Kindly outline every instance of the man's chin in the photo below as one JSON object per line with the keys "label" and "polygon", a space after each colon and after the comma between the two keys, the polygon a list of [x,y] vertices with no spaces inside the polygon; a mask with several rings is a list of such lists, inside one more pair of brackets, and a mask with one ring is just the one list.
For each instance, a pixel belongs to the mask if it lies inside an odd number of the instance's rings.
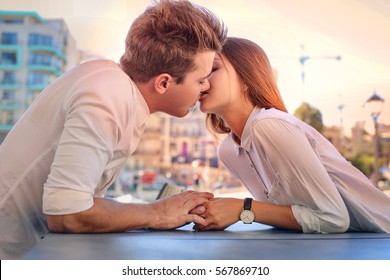
{"label": "man's chin", "polygon": [[165,112],[172,116],[179,118],[182,118],[195,111],[199,110],[199,105],[198,103],[193,106],[185,108],[180,109],[178,108],[177,110],[169,112]]}
{"label": "man's chin", "polygon": [[192,111],[188,110],[186,111],[184,111],[176,115],[175,116],[175,117],[182,118],[187,116]]}
{"label": "man's chin", "polygon": [[190,111],[188,110],[183,110],[181,111],[169,112],[168,114],[171,116],[179,118],[182,118],[188,115]]}

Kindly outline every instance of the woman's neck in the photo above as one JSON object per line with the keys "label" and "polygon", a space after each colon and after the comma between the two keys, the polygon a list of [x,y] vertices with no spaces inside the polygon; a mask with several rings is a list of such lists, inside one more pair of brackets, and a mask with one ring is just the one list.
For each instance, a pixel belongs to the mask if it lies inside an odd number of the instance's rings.
{"label": "woman's neck", "polygon": [[233,132],[235,141],[239,144],[241,144],[241,140],[244,128],[251,113],[252,113],[254,106],[250,105],[252,106],[244,106],[240,108],[241,109],[234,112],[225,114],[222,118],[227,125],[232,131]]}

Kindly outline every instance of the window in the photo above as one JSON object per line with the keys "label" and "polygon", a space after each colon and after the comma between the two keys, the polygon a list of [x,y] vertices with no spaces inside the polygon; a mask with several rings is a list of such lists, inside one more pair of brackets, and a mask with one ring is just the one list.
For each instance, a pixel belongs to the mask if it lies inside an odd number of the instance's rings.
{"label": "window", "polygon": [[0,104],[15,104],[16,101],[15,94],[13,91],[4,91],[0,97],[1,97],[0,102]]}
{"label": "window", "polygon": [[29,65],[38,65],[49,66],[53,66],[52,60],[53,56],[52,55],[36,53],[30,53],[29,61]]}
{"label": "window", "polygon": [[16,84],[16,77],[15,72],[11,71],[6,71],[3,73],[3,77],[1,81],[1,84],[14,85]]}
{"label": "window", "polygon": [[49,84],[50,82],[50,76],[51,75],[42,73],[34,72],[29,72],[28,74],[27,81],[27,85],[31,86],[36,85],[41,86],[45,86]]}
{"label": "window", "polygon": [[23,19],[1,19],[0,22],[0,24],[23,24]]}
{"label": "window", "polygon": [[32,91],[28,91],[26,94],[25,104],[28,106],[30,106],[36,97],[39,93],[39,92]]}
{"label": "window", "polygon": [[15,95],[13,91],[4,91],[2,97],[2,101],[7,101],[7,103],[10,101],[14,101],[15,99]]}
{"label": "window", "polygon": [[29,34],[29,38],[28,43],[29,46],[36,45],[38,45],[38,35],[36,34]]}
{"label": "window", "polygon": [[4,111],[0,111],[0,125],[13,125],[14,123],[14,112],[12,111],[6,110],[2,110]]}
{"label": "window", "polygon": [[3,52],[2,54],[1,52],[0,63],[1,64],[17,64],[17,57],[16,52]]}
{"label": "window", "polygon": [[29,58],[28,65],[41,66],[45,66],[52,67],[56,69],[61,69],[62,65],[62,60],[50,54],[49,54],[30,52]]}
{"label": "window", "polygon": [[1,43],[5,45],[16,45],[18,40],[17,39],[17,33],[3,32],[1,35]]}
{"label": "window", "polygon": [[28,42],[29,46],[34,46],[38,45],[45,46],[50,46],[50,47],[54,46],[53,42],[53,38],[51,36],[47,35],[32,33],[30,34],[29,35],[29,40]]}

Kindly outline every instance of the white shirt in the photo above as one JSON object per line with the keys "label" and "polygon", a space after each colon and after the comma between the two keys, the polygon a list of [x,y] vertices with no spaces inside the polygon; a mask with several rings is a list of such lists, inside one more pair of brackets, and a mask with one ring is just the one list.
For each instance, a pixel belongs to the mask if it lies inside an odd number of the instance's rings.
{"label": "white shirt", "polygon": [[367,177],[347,161],[343,157],[330,142],[312,127],[289,114],[275,109],[263,109],[255,108],[248,119],[244,129],[240,146],[235,142],[231,134],[224,139],[218,150],[218,154],[221,160],[233,176],[239,178],[257,200],[274,204],[292,206],[293,215],[306,233],[329,233],[349,231],[390,232],[390,198],[371,184]]}
{"label": "white shirt", "polygon": [[0,258],[18,258],[34,245],[48,230],[44,214],[59,215],[77,213],[93,207],[93,197],[102,196],[119,174],[127,159],[136,149],[144,130],[145,123],[150,114],[146,103],[142,95],[127,75],[114,62],[101,60],[88,62],[75,67],[53,82],[41,93],[10,132],[0,147]]}

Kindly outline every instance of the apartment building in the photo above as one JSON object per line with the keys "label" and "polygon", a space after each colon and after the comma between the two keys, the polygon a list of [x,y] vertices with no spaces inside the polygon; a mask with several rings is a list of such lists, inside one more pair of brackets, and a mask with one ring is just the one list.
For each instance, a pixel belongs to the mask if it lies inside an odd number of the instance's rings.
{"label": "apartment building", "polygon": [[79,59],[79,53],[76,48],[76,43],[74,39],[71,35],[65,22],[61,19],[45,19],[35,12],[31,11],[8,11],[0,10],[0,143],[39,93],[51,82],[64,72],[78,63]]}
{"label": "apartment building", "polygon": [[173,164],[190,164],[194,161],[198,161],[202,164],[208,163],[214,166],[218,165],[215,140],[206,129],[205,122],[205,115],[198,110],[191,113],[184,118],[176,118],[163,113],[152,114],[146,125],[144,134],[135,152],[129,160],[129,165],[133,168],[151,168],[162,167],[169,168]]}

